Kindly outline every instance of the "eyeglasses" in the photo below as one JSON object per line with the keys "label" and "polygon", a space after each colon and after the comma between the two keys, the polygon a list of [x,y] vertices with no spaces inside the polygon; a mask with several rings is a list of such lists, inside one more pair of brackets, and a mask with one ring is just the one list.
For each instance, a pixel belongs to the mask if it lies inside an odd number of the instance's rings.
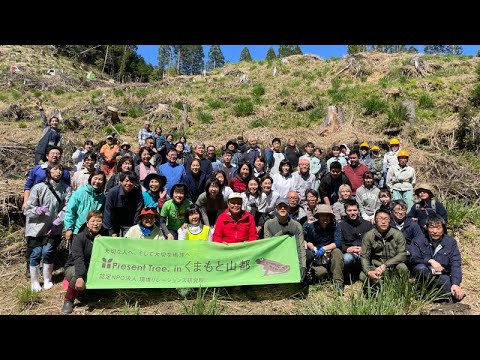
{"label": "eyeglasses", "polygon": [[390,218],[388,217],[380,217],[376,218],[376,221],[381,222],[385,222],[390,221]]}

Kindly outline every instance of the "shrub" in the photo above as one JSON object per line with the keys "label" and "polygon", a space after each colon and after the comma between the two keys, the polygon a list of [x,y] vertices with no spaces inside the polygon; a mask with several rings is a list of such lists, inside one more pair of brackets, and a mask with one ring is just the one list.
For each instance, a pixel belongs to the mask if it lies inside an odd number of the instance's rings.
{"label": "shrub", "polygon": [[261,84],[255,84],[252,91],[252,94],[257,97],[263,96],[265,93],[265,89],[263,85]]}
{"label": "shrub", "polygon": [[115,97],[119,97],[124,96],[124,90],[120,89],[113,89],[113,91],[112,92]]}
{"label": "shrub", "polygon": [[418,102],[419,107],[423,109],[430,109],[434,107],[434,103],[433,100],[429,94],[425,93],[420,95]]}
{"label": "shrub", "polygon": [[207,101],[207,105],[212,109],[217,109],[226,107],[226,102],[220,99],[208,99]]}
{"label": "shrub", "polygon": [[197,291],[197,295],[196,299],[192,305],[188,306],[185,299],[182,304],[184,308],[184,314],[189,315],[220,315],[224,310],[224,308],[219,302],[218,298],[215,287],[212,292],[212,296],[210,300],[206,300],[206,296],[209,289],[207,288],[203,290],[200,287]]}
{"label": "shrub", "polygon": [[388,112],[386,126],[389,127],[399,127],[403,126],[406,120],[407,116],[407,109],[400,103],[395,103]]}
{"label": "shrub", "polygon": [[207,124],[211,124],[213,119],[213,116],[209,113],[205,111],[198,111],[197,113],[197,117],[201,123]]}
{"label": "shrub", "polygon": [[263,119],[259,118],[257,118],[248,124],[248,128],[252,129],[255,128],[262,127],[266,127],[267,125],[267,121]]}
{"label": "shrub", "polygon": [[145,97],[150,93],[150,90],[148,89],[143,88],[139,88],[135,90],[135,95],[138,97],[144,98]]}
{"label": "shrub", "polygon": [[65,90],[60,88],[56,89],[54,89],[54,93],[57,95],[63,95],[65,92]]}
{"label": "shrub", "polygon": [[30,309],[31,308],[37,304],[41,302],[40,294],[39,292],[35,292],[29,287],[25,287],[27,288],[22,288],[17,291],[16,295],[17,301],[18,299],[20,309],[21,311]]}
{"label": "shrub", "polygon": [[470,101],[472,104],[472,105],[477,107],[480,106],[480,83],[475,86],[470,95]]}
{"label": "shrub", "polygon": [[138,106],[135,106],[128,109],[128,116],[133,117],[131,118],[136,118],[144,115],[145,114],[143,108],[142,108]]}
{"label": "shrub", "polygon": [[237,99],[235,104],[233,108],[233,112],[235,116],[240,117],[248,116],[252,114],[253,114],[253,105],[252,101],[248,98],[240,98],[238,99]]}
{"label": "shrub", "polygon": [[385,113],[388,109],[388,103],[383,99],[378,96],[374,95],[375,96],[371,96],[363,101],[362,106],[364,109],[364,115],[374,115],[376,116],[382,113]]}

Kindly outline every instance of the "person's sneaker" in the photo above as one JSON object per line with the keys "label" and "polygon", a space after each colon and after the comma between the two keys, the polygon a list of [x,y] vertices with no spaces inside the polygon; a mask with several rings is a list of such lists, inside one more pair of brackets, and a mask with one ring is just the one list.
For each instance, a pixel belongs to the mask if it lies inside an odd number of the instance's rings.
{"label": "person's sneaker", "polygon": [[61,311],[62,314],[71,314],[73,311],[73,302],[69,300],[65,300],[62,308]]}
{"label": "person's sneaker", "polygon": [[254,289],[250,286],[241,286],[242,290],[249,300],[253,300],[252,301],[257,299],[257,295]]}

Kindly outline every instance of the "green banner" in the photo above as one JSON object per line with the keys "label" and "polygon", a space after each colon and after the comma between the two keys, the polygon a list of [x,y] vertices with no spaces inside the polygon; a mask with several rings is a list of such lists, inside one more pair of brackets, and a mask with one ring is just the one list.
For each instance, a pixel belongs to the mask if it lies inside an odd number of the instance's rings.
{"label": "green banner", "polygon": [[287,283],[300,283],[300,270],[295,237],[285,235],[256,241],[230,244],[223,244],[204,241],[177,241],[121,238],[115,237],[99,237],[95,239],[85,288],[91,289],[146,288],[186,288],[211,287]]}

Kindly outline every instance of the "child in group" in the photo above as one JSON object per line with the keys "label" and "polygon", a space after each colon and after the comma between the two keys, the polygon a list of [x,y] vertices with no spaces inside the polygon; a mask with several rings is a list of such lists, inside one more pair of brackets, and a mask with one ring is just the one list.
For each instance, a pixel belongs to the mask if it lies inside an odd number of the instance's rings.
{"label": "child in group", "polygon": [[103,215],[101,211],[97,210],[91,210],[87,216],[87,221],[73,241],[72,250],[65,264],[65,280],[69,283],[64,300],[64,304],[61,310],[62,314],[72,314],[74,302],[79,292],[85,290],[85,284],[91,257],[94,239],[98,236],[108,236],[108,231],[103,226]]}
{"label": "child in group", "polygon": [[160,216],[155,207],[146,207],[141,210],[139,217],[139,224],[131,227],[127,232],[124,237],[127,238],[146,239],[165,240],[165,237],[162,231],[155,223],[159,218]]}
{"label": "child in group", "polygon": [[160,225],[161,228],[168,240],[178,239],[178,230],[183,224],[185,220],[185,213],[186,209],[192,202],[185,197],[188,193],[188,189],[186,185],[182,183],[178,183],[173,185],[170,191],[170,195],[171,199],[166,201],[161,210]]}
{"label": "child in group", "polygon": [[210,227],[202,223],[202,218],[199,206],[195,204],[191,204],[186,208],[185,217],[185,222],[182,226],[178,231],[178,240],[193,240],[208,241],[212,241],[212,232]]}
{"label": "child in group", "polygon": [[30,257],[30,263],[31,287],[33,291],[37,292],[42,290],[39,282],[40,270],[40,262],[43,257],[43,266],[44,288],[45,290],[53,287],[52,276],[54,255],[56,247],[60,244],[63,230],[63,221],[66,209],[66,205],[71,195],[71,188],[62,181],[64,169],[62,165],[57,163],[48,165],[46,172],[46,177],[44,181],[33,186],[29,195],[24,212],[26,218],[25,235],[28,247],[32,249]]}

